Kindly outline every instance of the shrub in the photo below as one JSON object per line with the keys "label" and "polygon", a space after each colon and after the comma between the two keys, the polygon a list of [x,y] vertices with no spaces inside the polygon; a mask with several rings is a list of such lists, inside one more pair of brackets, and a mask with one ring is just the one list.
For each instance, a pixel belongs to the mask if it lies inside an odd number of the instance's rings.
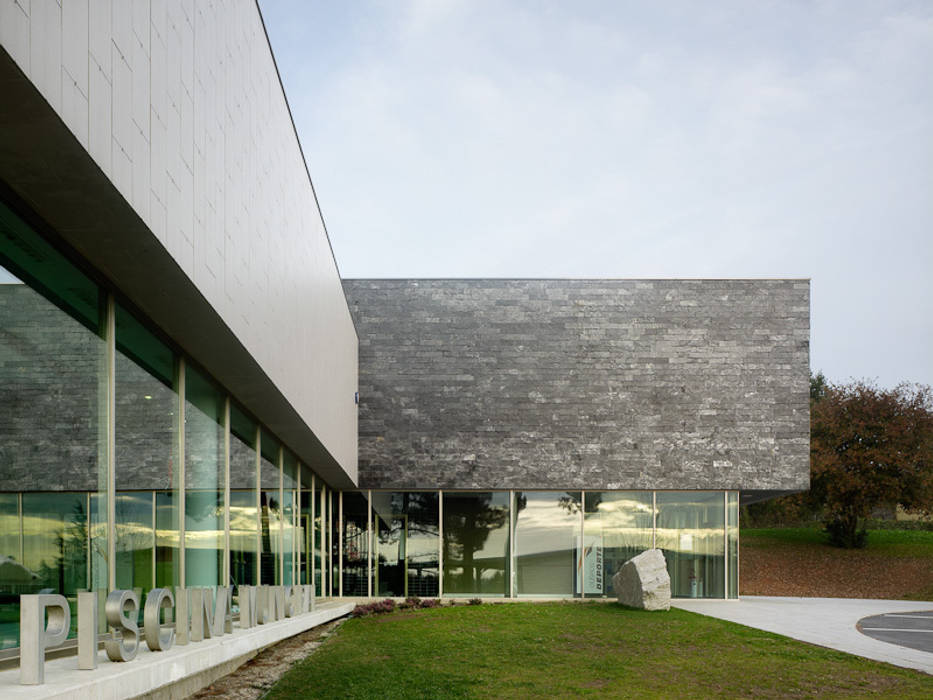
{"label": "shrub", "polygon": [[351,613],[351,617],[362,617],[367,616],[373,613],[372,604],[357,604],[354,608]]}
{"label": "shrub", "polygon": [[373,604],[375,608],[374,612],[381,613],[386,613],[393,612],[396,608],[396,604],[394,600],[390,598],[387,598],[383,600]]}
{"label": "shrub", "polygon": [[420,607],[424,609],[441,607],[442,603],[440,599],[426,599],[421,601]]}
{"label": "shrub", "polygon": [[391,613],[397,608],[394,599],[388,598],[387,599],[366,604],[360,604],[356,605],[351,613],[351,617],[362,617],[374,614]]}
{"label": "shrub", "polygon": [[483,601],[479,598],[470,598],[468,602],[469,605],[481,605]]}

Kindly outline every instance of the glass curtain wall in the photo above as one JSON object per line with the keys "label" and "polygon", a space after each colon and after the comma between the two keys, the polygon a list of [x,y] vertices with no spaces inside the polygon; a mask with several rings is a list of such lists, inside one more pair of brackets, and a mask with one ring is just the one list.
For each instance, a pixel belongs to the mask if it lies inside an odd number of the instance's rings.
{"label": "glass curtain wall", "polygon": [[696,598],[721,598],[725,596],[725,512],[723,491],[713,492],[656,492],[657,516],[656,544],[663,551],[671,578],[671,597]]}
{"label": "glass curtain wall", "polygon": [[654,520],[652,492],[594,492],[584,492],[584,525],[583,556],[578,569],[578,577],[583,576],[586,597],[616,597],[618,593],[613,589],[612,578],[627,560],[652,547]]}
{"label": "glass curtain wall", "polygon": [[[367,588],[372,596],[495,596],[616,597],[611,579],[628,559],[656,545],[664,551],[675,597],[733,598],[738,596],[738,492],[717,491],[669,492],[635,491],[526,491],[510,492],[446,492],[426,491],[342,492],[342,547],[334,553],[332,573],[342,595],[362,596]],[[368,493],[371,501],[368,524],[364,505]],[[321,490],[318,503],[329,504],[330,498]],[[325,513],[317,514],[323,525],[330,517]],[[438,587],[438,569],[442,570],[443,588]],[[365,556],[368,542],[373,548],[371,557]],[[441,563],[437,551],[439,538],[442,550]],[[323,531],[316,541],[327,542]],[[442,528],[438,529],[439,504]]]}
{"label": "glass curtain wall", "polygon": [[368,584],[370,555],[368,522],[369,514],[369,502],[365,492],[342,492],[343,525],[342,530],[343,543],[342,558],[342,594],[348,596],[368,596]]}
{"label": "glass curtain wall", "polygon": [[203,375],[188,365],[185,369],[185,574],[186,586],[217,586],[223,582],[224,532],[225,448],[225,396]]}
{"label": "glass curtain wall", "polygon": [[261,528],[260,559],[260,585],[281,585],[281,564],[280,559],[282,531],[282,509],[280,488],[281,484],[279,466],[281,455],[280,443],[266,430],[262,430],[260,442],[260,506]]}
{"label": "glass curtain wall", "polygon": [[328,580],[327,565],[327,539],[326,494],[327,488],[317,479],[314,488],[314,496],[316,500],[315,519],[314,559],[315,559],[314,575],[315,595],[319,597],[324,597],[329,594],[326,589]]}
{"label": "glass curtain wall", "polygon": [[313,568],[314,564],[313,560],[314,518],[313,510],[315,505],[313,488],[314,476],[310,469],[301,464],[301,477],[300,482],[301,488],[299,496],[299,516],[298,525],[299,547],[298,552],[300,576],[299,583],[303,585],[312,584],[314,580]]}
{"label": "glass curtain wall", "polygon": [[[140,597],[140,609],[144,604],[144,597],[156,583],[158,567],[162,584],[171,587],[179,583],[180,568],[178,560],[179,551],[177,501],[178,482],[177,435],[179,405],[177,389],[178,362],[174,352],[118,303],[115,307],[116,348],[115,363],[115,584],[117,588],[135,590]],[[173,496],[164,505],[162,517],[170,526],[157,531],[157,492],[162,492]],[[157,539],[161,556],[157,558]]]}
{"label": "glass curtain wall", "polygon": [[443,593],[450,596],[505,596],[509,594],[510,569],[510,518],[509,491],[495,492],[449,492],[443,494]]}
{"label": "glass curtain wall", "polygon": [[375,542],[373,595],[400,597],[436,597],[439,593],[439,500],[437,491],[409,491],[405,492],[372,492],[372,519]]}
{"label": "glass curtain wall", "polygon": [[727,501],[726,512],[727,560],[728,571],[727,598],[738,598],[739,562],[739,495],[737,491],[731,491],[726,494]]}
{"label": "glass curtain wall", "polygon": [[5,525],[0,554],[0,647],[18,646],[19,594],[45,591],[64,594],[74,610],[78,590],[108,590],[106,504],[109,461],[106,416],[109,395],[107,301],[100,289],[4,204],[0,203],[0,372],[0,453],[2,460],[0,491],[7,492],[2,505]]}
{"label": "glass curtain wall", "polygon": [[283,532],[282,536],[283,566],[283,585],[292,585],[297,582],[295,578],[297,564],[296,559],[296,549],[301,540],[296,533],[296,529],[298,486],[298,464],[296,459],[290,451],[284,449],[283,453],[282,498],[282,522]]}
{"label": "glass curtain wall", "polygon": [[328,553],[329,559],[328,563],[330,575],[329,580],[329,595],[339,595],[341,590],[340,579],[340,542],[341,534],[338,509],[339,503],[339,493],[331,489],[327,490],[328,542]]}
{"label": "glass curtain wall", "polygon": [[577,580],[578,562],[582,561],[581,534],[582,491],[563,492],[515,492],[514,499],[515,595],[545,595],[568,596],[581,594]]}
{"label": "glass curtain wall", "polygon": [[[289,582],[310,576],[308,558],[314,551],[319,595],[324,571],[337,573],[330,561],[334,512],[331,492],[320,482],[314,492],[308,468],[304,502],[327,506],[324,517],[299,514],[298,460],[265,431],[235,406],[211,378],[193,368],[138,316],[84,273],[6,203],[0,202],[0,412],[0,649],[19,646],[19,595],[43,592],[64,594],[72,606],[72,627],[76,626],[76,593],[91,589],[102,597],[115,587],[136,590],[143,604],[151,587],[217,586],[228,572],[233,585]],[[224,501],[228,466],[231,475],[229,504]],[[223,523],[229,507],[230,539]]]}
{"label": "glass curtain wall", "polygon": [[232,403],[230,414],[230,537],[229,541],[230,557],[230,585],[257,585],[259,576],[260,528],[258,478],[259,465],[256,449],[258,424],[236,405]]}

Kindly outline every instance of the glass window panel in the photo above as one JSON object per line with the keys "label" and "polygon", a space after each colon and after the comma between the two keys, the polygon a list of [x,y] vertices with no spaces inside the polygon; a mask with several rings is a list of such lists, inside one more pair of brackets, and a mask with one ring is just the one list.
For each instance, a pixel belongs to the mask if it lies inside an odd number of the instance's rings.
{"label": "glass window panel", "polygon": [[296,553],[298,541],[296,530],[297,505],[298,465],[296,458],[289,450],[283,450],[283,532],[282,536],[284,567],[284,585],[291,585],[295,583]]}
{"label": "glass window panel", "polygon": [[299,541],[298,552],[298,563],[300,574],[299,583],[303,585],[313,583],[311,570],[312,566],[313,541],[314,533],[312,510],[314,499],[312,488],[313,473],[306,465],[300,465],[301,472],[298,519],[297,528],[297,536]]}
{"label": "glass window panel", "polygon": [[738,598],[739,594],[738,586],[739,566],[739,492],[730,490],[727,494],[727,509],[726,514],[727,520],[728,554],[728,571],[729,575],[727,597],[732,598]]}
{"label": "glass window panel", "polygon": [[134,589],[141,598],[153,587],[155,550],[155,491],[123,491],[116,494],[115,505],[116,548],[115,571],[117,589]]}
{"label": "glass window panel", "polygon": [[[18,595],[45,589],[72,597],[78,589],[102,590],[107,587],[105,507],[90,509],[90,494],[106,493],[107,449],[105,411],[107,397],[106,344],[102,338],[105,298],[96,285],[4,204],[0,203],[0,340],[0,435],[1,464],[0,491],[22,493],[29,515],[22,534],[42,550],[24,550],[10,537],[4,537],[0,559],[0,625],[10,619],[18,620]],[[1,646],[16,645],[15,635],[3,633]],[[57,536],[70,549],[55,553]],[[6,500],[2,508],[11,516],[12,501]]]}
{"label": "glass window panel", "polygon": [[663,551],[671,578],[672,597],[699,598],[721,598],[725,596],[724,579],[724,503],[722,491],[712,492],[697,491],[693,492],[657,492],[657,546]]}
{"label": "glass window panel", "polygon": [[18,596],[22,593],[36,593],[34,574],[23,565],[22,538],[22,523],[19,513],[19,495],[15,493],[0,493],[0,649],[18,646],[19,630],[19,611]]}
{"label": "glass window panel", "polygon": [[171,587],[180,585],[179,551],[180,547],[178,521],[178,496],[176,491],[157,491],[155,495],[156,509],[156,587]]}
{"label": "glass window panel", "polygon": [[444,594],[454,596],[482,595],[487,596],[507,596],[510,577],[509,566],[509,492],[481,492],[459,493],[443,493]]}
{"label": "glass window panel", "polygon": [[89,578],[88,564],[89,518],[88,492],[59,492],[55,493],[24,493],[22,498],[23,518],[23,565],[26,571],[20,572],[22,578],[29,579],[31,589],[22,593],[38,593],[42,591],[60,593],[68,599],[72,615],[70,636],[74,635],[76,628],[76,593],[81,590],[88,590]]}
{"label": "glass window panel", "polygon": [[578,571],[582,571],[585,582],[585,592],[588,597],[617,597],[612,585],[612,578],[627,560],[652,547],[653,521],[652,491],[626,492],[611,492],[585,492],[584,497],[585,501],[583,557],[582,565]]}
{"label": "glass window panel", "polygon": [[224,451],[224,395],[201,373],[190,367],[185,368],[185,570],[186,586],[216,586],[222,582],[224,543],[224,523],[223,519],[225,458]]}
{"label": "glass window panel", "polygon": [[342,577],[343,595],[356,596],[367,596],[368,590],[369,534],[367,521],[369,504],[365,493],[357,492],[342,492],[343,502],[343,573]]}
{"label": "glass window panel", "polygon": [[518,595],[535,595],[566,596],[580,593],[576,584],[576,565],[579,554],[581,522],[581,492],[515,492],[515,547],[516,591]]}
{"label": "glass window panel", "polygon": [[[154,584],[156,536],[155,527],[155,491],[177,491],[177,425],[178,399],[175,383],[176,362],[174,353],[119,303],[115,309],[116,342],[115,373],[115,478],[117,492],[115,504],[115,569],[117,587],[137,590],[142,598]],[[178,573],[167,569],[178,568],[178,548],[169,546],[163,550],[163,568],[170,581],[177,582]],[[163,513],[172,530],[178,531],[178,513]]]}
{"label": "glass window panel", "polygon": [[314,494],[310,487],[310,474],[307,474],[308,482],[306,489],[305,475],[302,475],[302,488],[299,499],[299,523],[298,527],[299,545],[299,567],[300,573],[299,584],[304,585],[314,582],[311,571],[312,565],[311,554],[313,550],[312,541],[314,534],[312,511],[312,505],[314,498]]}
{"label": "glass window panel", "polygon": [[0,275],[3,284],[9,283],[11,279],[28,287],[96,334],[100,327],[101,294],[96,284],[82,273],[56,249],[36,232],[4,203],[0,202],[0,264],[5,270]]}
{"label": "glass window panel", "polygon": [[230,466],[230,565],[231,585],[256,585],[258,576],[258,555],[260,534],[257,481],[257,455],[255,449],[257,424],[235,405],[231,405]]}
{"label": "glass window panel", "polygon": [[280,476],[278,464],[279,454],[279,443],[267,430],[262,430],[261,438],[260,481],[261,533],[260,566],[260,583],[266,585],[280,585],[279,557],[281,552],[281,543],[282,509],[280,491]]}
{"label": "glass window panel", "polygon": [[315,593],[317,597],[325,597],[327,576],[326,571],[326,528],[327,524],[326,517],[326,489],[320,479],[315,479],[315,495],[316,503],[314,528],[315,532],[314,541],[314,577]]}
{"label": "glass window panel", "polygon": [[339,515],[338,506],[338,500],[339,494],[332,489],[328,489],[327,494],[328,541],[328,565],[330,574],[329,581],[329,595],[337,595],[340,590],[340,573],[339,569],[340,555],[338,550],[340,545],[338,522]]}
{"label": "glass window panel", "polygon": [[421,597],[436,597],[438,593],[438,564],[439,546],[438,493],[434,491],[410,491],[406,492],[372,492],[373,508],[372,521],[374,526],[376,542],[373,593],[378,596]]}

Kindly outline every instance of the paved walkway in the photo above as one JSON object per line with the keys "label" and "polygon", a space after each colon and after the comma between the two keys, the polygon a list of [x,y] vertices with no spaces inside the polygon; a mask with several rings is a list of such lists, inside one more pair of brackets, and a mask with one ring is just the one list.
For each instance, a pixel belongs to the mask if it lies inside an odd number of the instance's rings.
{"label": "paved walkway", "polygon": [[697,600],[674,599],[672,606],[783,635],[803,641],[884,662],[933,674],[933,653],[904,647],[872,638],[858,631],[855,625],[865,616],[933,610],[933,602],[859,599],[773,597],[747,596],[737,601]]}

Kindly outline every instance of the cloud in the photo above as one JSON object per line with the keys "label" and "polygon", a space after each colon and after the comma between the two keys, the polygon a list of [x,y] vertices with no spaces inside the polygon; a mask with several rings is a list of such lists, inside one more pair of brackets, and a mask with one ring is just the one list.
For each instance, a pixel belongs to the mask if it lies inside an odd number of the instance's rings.
{"label": "cloud", "polygon": [[[926,3],[801,3],[435,2],[355,3],[353,13],[323,5],[310,15],[300,3],[280,16],[276,2],[261,3],[342,272],[351,276],[813,276],[813,364],[835,377],[877,375],[890,384],[905,377],[933,383],[933,354],[915,351],[933,345],[933,235],[933,96],[928,86],[933,56],[933,7]],[[333,29],[322,43],[292,40],[300,24]]]}

